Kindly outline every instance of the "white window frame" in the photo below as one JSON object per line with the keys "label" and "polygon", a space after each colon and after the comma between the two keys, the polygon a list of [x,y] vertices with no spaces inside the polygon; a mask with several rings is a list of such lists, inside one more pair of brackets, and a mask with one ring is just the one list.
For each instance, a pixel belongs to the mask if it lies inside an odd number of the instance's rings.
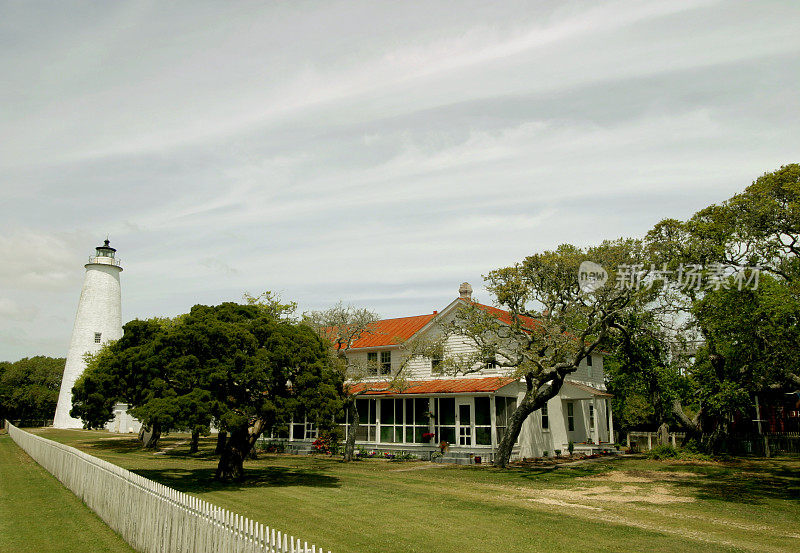
{"label": "white window frame", "polygon": [[567,405],[567,432],[574,432],[575,430],[574,402],[568,400]]}
{"label": "white window frame", "polygon": [[383,376],[386,375],[391,375],[392,369],[392,354],[391,350],[380,351],[379,361],[379,374]]}
{"label": "white window frame", "polygon": [[546,432],[550,432],[549,421],[548,405],[546,401],[541,408],[541,429]]}

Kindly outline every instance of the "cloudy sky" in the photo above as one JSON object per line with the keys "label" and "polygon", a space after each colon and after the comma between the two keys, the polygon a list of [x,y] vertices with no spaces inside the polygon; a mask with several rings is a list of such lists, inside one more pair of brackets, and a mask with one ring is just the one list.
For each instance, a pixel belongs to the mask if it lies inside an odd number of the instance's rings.
{"label": "cloudy sky", "polygon": [[241,299],[243,292],[276,291],[307,309],[322,308],[341,299],[394,317],[441,309],[455,297],[461,281],[472,281],[480,300],[491,301],[480,285],[484,273],[565,241],[583,245],[624,235],[641,235],[662,217],[683,218],[746,187],[758,175],[800,158],[800,4],[794,1],[426,2],[0,2],[0,359],[66,354],[87,257],[108,233],[122,261],[123,319],[184,313],[194,304]]}

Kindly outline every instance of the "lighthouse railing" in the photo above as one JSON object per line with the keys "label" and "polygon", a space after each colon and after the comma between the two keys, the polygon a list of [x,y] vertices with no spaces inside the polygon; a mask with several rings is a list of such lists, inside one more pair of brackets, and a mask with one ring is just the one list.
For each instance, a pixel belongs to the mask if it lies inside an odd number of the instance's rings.
{"label": "lighthouse railing", "polygon": [[121,260],[117,258],[114,258],[102,256],[89,256],[89,264],[100,264],[116,266],[121,266]]}
{"label": "lighthouse railing", "polygon": [[12,439],[37,462],[77,496],[110,527],[117,532],[136,550],[146,553],[201,551],[225,553],[324,553],[321,548],[195,497],[160,484],[76,449],[24,431],[5,421],[8,432]]}

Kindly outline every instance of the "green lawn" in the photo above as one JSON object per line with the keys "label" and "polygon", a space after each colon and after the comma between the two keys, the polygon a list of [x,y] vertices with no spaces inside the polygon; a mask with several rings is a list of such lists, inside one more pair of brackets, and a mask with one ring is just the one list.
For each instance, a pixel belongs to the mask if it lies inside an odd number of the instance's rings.
{"label": "green lawn", "polygon": [[74,495],[37,464],[15,444],[7,434],[0,434],[0,553],[43,553],[134,552],[128,545]]}
{"label": "green lawn", "polygon": [[[404,463],[373,460],[344,464],[332,458],[269,455],[245,464],[249,478],[245,484],[221,485],[211,480],[216,461],[212,454],[213,440],[204,440],[200,454],[188,455],[188,442],[162,455],[142,451],[134,439],[100,432],[42,430],[41,435],[70,444],[143,475],[311,541],[336,553],[397,552],[443,552],[626,551],[800,551],[800,459],[742,460],[723,464],[664,462],[628,458],[551,471],[526,469],[503,471],[487,467],[441,466],[423,462]],[[170,447],[186,438],[171,435],[161,446]]]}

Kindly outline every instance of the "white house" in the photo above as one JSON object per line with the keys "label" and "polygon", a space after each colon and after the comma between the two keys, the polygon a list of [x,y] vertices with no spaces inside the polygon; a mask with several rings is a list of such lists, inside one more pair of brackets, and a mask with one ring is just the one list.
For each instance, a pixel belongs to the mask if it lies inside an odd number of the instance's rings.
{"label": "white house", "polygon": [[[356,445],[369,450],[416,453],[425,459],[441,441],[449,442],[448,455],[453,458],[491,460],[505,430],[507,417],[524,394],[525,383],[507,375],[508,371],[489,364],[479,372],[457,377],[439,374],[436,360],[420,356],[403,360],[401,345],[411,338],[426,337],[440,331],[437,323],[449,320],[469,302],[490,312],[502,322],[509,313],[471,301],[471,287],[462,285],[460,296],[441,311],[423,315],[382,320],[355,342],[347,353],[348,358],[370,367],[373,374],[352,388],[363,393],[357,401],[360,421]],[[552,456],[558,451],[567,452],[569,442],[573,442],[576,451],[595,452],[613,448],[613,425],[609,394],[605,391],[602,354],[595,353],[585,360],[577,371],[568,376],[559,394],[548,402],[546,407],[532,414],[524,424],[514,457]],[[310,441],[317,436],[312,424],[298,421],[290,426],[289,441]],[[386,379],[402,367],[407,382],[401,391],[389,388]],[[448,337],[448,349],[456,350],[462,346]]]}

